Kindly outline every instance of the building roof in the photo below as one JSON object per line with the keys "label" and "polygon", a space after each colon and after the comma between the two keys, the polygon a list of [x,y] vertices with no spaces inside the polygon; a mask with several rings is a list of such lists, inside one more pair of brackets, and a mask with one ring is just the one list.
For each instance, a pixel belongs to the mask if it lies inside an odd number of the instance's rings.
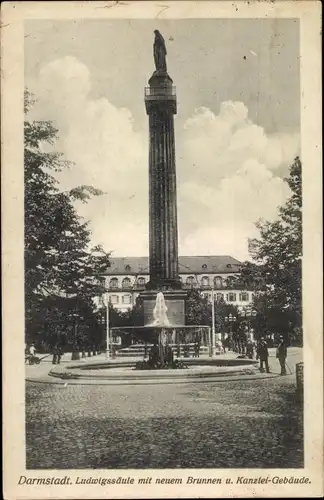
{"label": "building roof", "polygon": [[[179,273],[184,274],[225,273],[238,272],[242,263],[231,256],[179,256]],[[110,259],[110,265],[105,274],[110,275],[123,275],[127,274],[131,275],[144,274],[149,274],[149,257],[114,257]]]}

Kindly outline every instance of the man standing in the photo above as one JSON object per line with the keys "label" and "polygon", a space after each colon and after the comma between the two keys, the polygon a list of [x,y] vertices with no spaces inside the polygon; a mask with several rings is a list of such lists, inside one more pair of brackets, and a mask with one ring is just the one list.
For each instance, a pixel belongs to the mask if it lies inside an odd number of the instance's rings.
{"label": "man standing", "polygon": [[269,367],[268,360],[269,353],[268,352],[267,343],[264,337],[262,337],[259,344],[257,348],[257,359],[260,359],[260,372],[264,372],[263,364],[264,365],[265,363],[266,373],[270,373]]}
{"label": "man standing", "polygon": [[34,364],[34,359],[36,350],[35,347],[34,343],[32,343],[29,349],[29,363],[30,365]]}
{"label": "man standing", "polygon": [[286,362],[287,352],[287,348],[284,341],[283,336],[280,336],[280,340],[276,353],[276,357],[279,361],[281,369],[281,375],[286,375]]}

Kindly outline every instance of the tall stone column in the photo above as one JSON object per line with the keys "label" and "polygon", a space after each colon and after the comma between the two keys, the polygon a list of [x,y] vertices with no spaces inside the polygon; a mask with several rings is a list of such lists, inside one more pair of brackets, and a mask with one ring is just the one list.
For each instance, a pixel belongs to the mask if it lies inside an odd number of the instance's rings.
{"label": "tall stone column", "polygon": [[178,236],[175,149],[174,122],[174,115],[177,111],[176,92],[168,73],[156,71],[149,81],[149,86],[145,90],[145,99],[146,111],[149,117],[149,239],[149,256],[150,278],[148,288],[165,290],[181,288],[178,270]]}
{"label": "tall stone column", "polygon": [[149,86],[145,88],[145,105],[149,120],[149,267],[150,279],[147,285],[147,290],[141,293],[144,305],[144,325],[152,325],[154,318],[153,312],[158,291],[162,291],[167,309],[167,316],[169,325],[184,325],[185,319],[185,304],[186,292],[181,289],[181,283],[178,270],[178,238],[175,146],[174,117],[177,111],[177,102],[176,91],[171,78],[167,72],[165,43],[161,34],[156,29],[153,50],[156,69],[149,81]]}

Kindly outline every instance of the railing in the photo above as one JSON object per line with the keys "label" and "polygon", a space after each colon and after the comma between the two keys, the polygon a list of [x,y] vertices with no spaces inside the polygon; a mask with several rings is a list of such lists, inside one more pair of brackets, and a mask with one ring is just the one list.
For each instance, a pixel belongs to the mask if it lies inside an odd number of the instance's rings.
{"label": "railing", "polygon": [[174,86],[160,86],[158,87],[145,87],[144,92],[146,97],[161,96],[165,96],[172,97],[172,96],[176,97],[176,87]]}

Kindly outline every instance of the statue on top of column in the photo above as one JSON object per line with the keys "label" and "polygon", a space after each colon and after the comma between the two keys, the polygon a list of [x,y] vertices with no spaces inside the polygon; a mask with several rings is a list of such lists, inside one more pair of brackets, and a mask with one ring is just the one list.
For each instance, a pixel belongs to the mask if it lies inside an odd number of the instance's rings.
{"label": "statue on top of column", "polygon": [[166,56],[167,52],[166,50],[164,38],[158,30],[154,30],[155,37],[153,49],[154,53],[154,60],[157,72],[158,71],[162,71],[166,72],[167,71],[166,60]]}

